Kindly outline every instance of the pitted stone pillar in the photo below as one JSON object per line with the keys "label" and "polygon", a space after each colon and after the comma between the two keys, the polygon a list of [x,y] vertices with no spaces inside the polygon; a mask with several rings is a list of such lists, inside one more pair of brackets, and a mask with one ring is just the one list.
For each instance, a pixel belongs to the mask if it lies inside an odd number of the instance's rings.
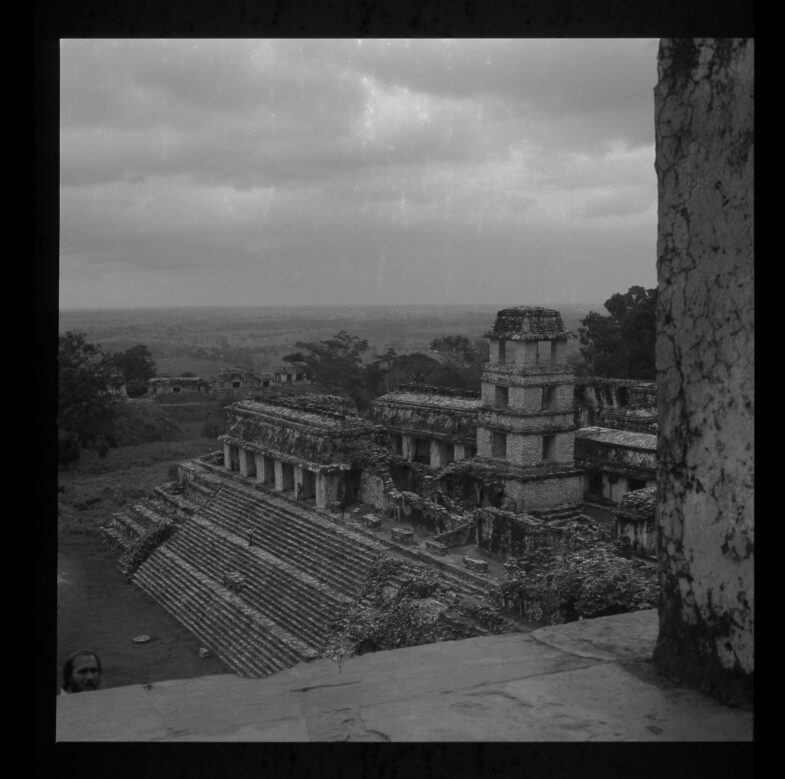
{"label": "pitted stone pillar", "polygon": [[256,472],[255,465],[254,453],[242,447],[239,447],[239,471],[242,476],[249,477],[254,477]]}
{"label": "pitted stone pillar", "polygon": [[338,500],[339,490],[338,486],[340,482],[341,476],[340,472],[333,473],[321,472],[316,473],[316,505],[321,508],[325,508],[331,503]]}
{"label": "pitted stone pillar", "polygon": [[231,460],[231,445],[228,443],[224,443],[224,466],[227,470],[231,470],[232,463]]}
{"label": "pitted stone pillar", "polygon": [[461,460],[466,458],[465,445],[456,443],[454,446],[454,452],[453,454],[454,460]]}
{"label": "pitted stone pillar", "polygon": [[283,491],[284,487],[283,470],[283,464],[280,460],[276,459],[274,461],[274,488],[278,491]]}
{"label": "pitted stone pillar", "polygon": [[436,468],[440,468],[446,466],[451,460],[451,447],[439,440],[430,440],[430,466]]}
{"label": "pitted stone pillar", "polygon": [[264,454],[257,452],[254,454],[255,468],[256,478],[257,482],[264,482]]}
{"label": "pitted stone pillar", "polygon": [[402,443],[402,456],[406,459],[410,461],[414,460],[415,450],[415,439],[408,435],[401,435]]}

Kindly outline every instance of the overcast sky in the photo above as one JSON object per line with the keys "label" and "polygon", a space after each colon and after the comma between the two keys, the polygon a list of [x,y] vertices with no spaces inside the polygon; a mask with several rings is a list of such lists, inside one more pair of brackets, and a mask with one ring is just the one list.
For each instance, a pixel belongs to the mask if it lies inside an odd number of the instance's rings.
{"label": "overcast sky", "polygon": [[124,40],[65,40],[61,42],[60,306],[66,307],[230,305],[496,303],[506,305],[601,301],[633,284],[655,287],[657,186],[654,165],[653,89],[656,83],[657,40],[398,39],[394,40]]}

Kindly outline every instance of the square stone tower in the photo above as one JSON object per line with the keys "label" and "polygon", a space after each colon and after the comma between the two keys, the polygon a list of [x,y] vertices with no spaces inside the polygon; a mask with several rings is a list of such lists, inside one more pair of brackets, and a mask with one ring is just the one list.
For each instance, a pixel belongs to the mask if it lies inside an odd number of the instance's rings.
{"label": "square stone tower", "polygon": [[491,467],[507,498],[523,511],[579,502],[583,496],[583,471],[575,466],[574,454],[575,430],[572,368],[565,363],[565,347],[568,339],[576,335],[566,330],[558,310],[537,307],[514,307],[499,311],[493,327],[485,336],[490,339],[490,357],[481,379],[482,406],[478,414],[476,471],[484,470],[483,481],[487,481]]}
{"label": "square stone tower", "polygon": [[527,467],[557,464],[570,465],[574,464],[574,380],[572,368],[564,362],[564,348],[568,339],[576,336],[566,330],[558,310],[535,307],[515,307],[499,311],[493,327],[485,336],[490,339],[490,360],[483,373],[481,387],[483,406],[478,420],[477,453],[483,457],[506,460],[513,464]]}

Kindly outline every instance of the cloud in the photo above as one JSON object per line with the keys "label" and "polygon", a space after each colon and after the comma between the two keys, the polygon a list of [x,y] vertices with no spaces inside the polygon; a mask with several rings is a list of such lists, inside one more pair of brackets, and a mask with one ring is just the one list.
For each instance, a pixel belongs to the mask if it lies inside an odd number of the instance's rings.
{"label": "cloud", "polygon": [[655,202],[652,89],[656,78],[656,41],[476,40],[226,40],[209,41],[167,40],[63,40],[61,50],[61,272],[63,300],[148,301],[167,288],[170,301],[226,302],[340,302],[352,292],[371,301],[496,299],[520,287],[530,295],[555,295],[561,277],[599,291],[597,300],[615,290],[618,270],[608,258],[622,246],[641,284],[653,283],[655,246],[651,223]]}

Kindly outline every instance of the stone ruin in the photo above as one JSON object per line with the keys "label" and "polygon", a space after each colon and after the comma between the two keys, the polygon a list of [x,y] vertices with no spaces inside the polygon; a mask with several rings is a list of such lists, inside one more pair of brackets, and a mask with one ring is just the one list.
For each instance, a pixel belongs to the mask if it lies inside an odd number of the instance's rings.
{"label": "stone ruin", "polygon": [[646,382],[624,379],[589,377],[584,379],[576,380],[575,389],[576,415],[576,425],[580,428],[594,426],[657,434],[657,396],[656,382]]}
{"label": "stone ruin", "polygon": [[223,450],[181,465],[178,481],[159,487],[152,498],[116,514],[104,534],[123,549],[120,560],[128,576],[198,635],[199,639],[239,674],[262,675],[320,654],[332,622],[338,618],[382,554],[395,554],[432,567],[450,591],[491,608],[491,595],[503,570],[490,564],[495,554],[502,560],[515,551],[514,544],[485,544],[486,511],[532,512],[525,521],[548,525],[579,516],[584,480],[574,456],[573,377],[562,356],[568,334],[556,310],[520,307],[501,311],[491,331],[491,358],[482,376],[482,392],[446,391],[411,384],[374,400],[368,417],[361,417],[351,400],[327,394],[277,395],[235,401],[226,407],[227,432],[219,438]]}
{"label": "stone ruin", "polygon": [[211,390],[216,393],[230,394],[236,396],[251,397],[254,393],[263,391],[271,387],[273,378],[271,373],[260,373],[243,368],[219,369],[212,382]]}
{"label": "stone ruin", "polygon": [[[373,420],[362,420],[349,409],[246,402],[229,406],[230,427],[222,451],[181,465],[178,481],[157,488],[153,497],[116,515],[105,534],[128,552],[146,552],[131,579],[172,613],[238,673],[257,677],[319,655],[331,620],[345,608],[380,555],[392,553],[427,562],[457,591],[481,599],[494,591],[494,575],[479,570],[490,553],[509,554],[552,537],[558,521],[572,522],[590,470],[600,472],[600,490],[618,501],[615,531],[646,555],[657,554],[660,587],[660,631],[654,661],[668,673],[691,679],[720,698],[733,701],[750,698],[754,667],[753,376],[753,42],[749,40],[664,40],[659,55],[656,168],[659,181],[657,447],[652,430],[634,426],[645,414],[628,414],[624,431],[578,431],[573,378],[562,357],[568,335],[556,310],[521,307],[502,310],[488,334],[492,347],[479,398],[403,388],[376,401]],[[596,400],[594,423],[615,418],[612,409],[650,409],[652,388],[596,379],[585,383]],[[163,522],[175,531],[148,553],[145,545]],[[414,519],[437,530],[419,544]],[[627,479],[618,493],[602,483],[604,475]],[[643,472],[646,486],[629,491]]]}

